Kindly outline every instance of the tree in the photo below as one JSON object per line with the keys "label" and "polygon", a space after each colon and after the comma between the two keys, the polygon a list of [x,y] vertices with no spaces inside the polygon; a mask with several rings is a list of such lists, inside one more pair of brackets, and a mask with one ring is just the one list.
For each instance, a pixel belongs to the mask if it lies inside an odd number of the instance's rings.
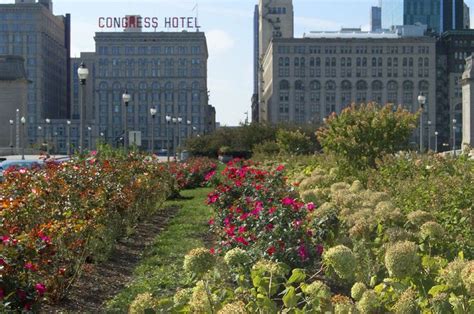
{"label": "tree", "polygon": [[375,167],[377,158],[408,148],[408,140],[417,124],[418,114],[413,114],[401,107],[395,108],[391,105],[387,105],[383,107],[372,103],[366,104],[354,105],[342,111],[340,115],[333,114],[326,121],[326,125],[317,131],[317,137],[323,148],[326,153],[333,153],[340,158],[341,161],[349,163],[350,166],[362,169],[369,167]]}

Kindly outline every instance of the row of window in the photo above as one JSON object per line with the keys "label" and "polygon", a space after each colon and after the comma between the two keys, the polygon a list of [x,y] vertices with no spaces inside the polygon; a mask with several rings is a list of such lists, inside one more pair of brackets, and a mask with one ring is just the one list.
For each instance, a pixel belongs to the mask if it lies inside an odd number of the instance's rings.
{"label": "row of window", "polygon": [[303,54],[307,53],[314,54],[338,54],[336,53],[345,54],[369,54],[367,53],[376,54],[413,54],[417,52],[420,54],[430,54],[430,46],[422,45],[424,46],[369,46],[355,46],[357,47],[349,46],[311,46],[301,45],[289,46],[281,45],[277,47],[278,54],[292,54],[290,53]]}
{"label": "row of window", "polygon": [[132,68],[124,69],[115,69],[109,70],[105,68],[100,68],[98,72],[98,78],[115,77],[151,77],[155,78],[162,77],[200,77],[203,75],[203,71],[200,68],[194,67],[190,69],[186,68],[179,68],[176,70],[173,68],[165,68],[163,71],[159,68],[154,68],[150,69],[142,68],[137,70]]}
{"label": "row of window", "polygon": [[186,54],[201,54],[202,52],[201,46],[193,46],[189,47],[185,46],[180,46],[176,47],[172,46],[138,46],[140,47],[130,46],[123,47],[117,46],[103,46],[99,45],[97,51],[99,55],[136,55],[134,54],[143,55],[150,55],[163,54],[170,55],[177,54],[181,55]]}
{"label": "row of window", "polygon": [[[321,90],[323,84],[326,90],[336,90],[337,86],[336,81],[330,80],[322,84],[319,80],[314,80],[309,83],[309,90]],[[371,83],[371,90],[384,90],[384,84],[380,80],[376,80]],[[411,81],[405,81],[401,84],[404,91],[405,90],[415,90],[415,83]],[[291,90],[290,82],[287,80],[281,80],[279,83],[279,90]],[[359,80],[355,85],[357,90],[367,90],[369,85],[366,81]],[[430,82],[423,80],[418,82],[418,89],[422,91],[428,91]],[[301,91],[306,89],[303,80],[296,80],[294,83],[294,89]],[[399,89],[399,83],[395,81],[390,81],[386,84],[388,90],[392,90],[394,91]],[[351,82],[347,80],[342,81],[340,86],[342,90],[349,90],[353,88]]]}
{"label": "row of window", "polygon": [[[158,59],[148,59],[144,58],[134,59],[121,59],[115,58],[111,59],[107,58],[99,58],[99,66],[126,66],[133,67],[137,65],[142,67],[151,66],[158,66],[162,65],[162,59],[157,58]],[[171,58],[163,59],[163,64],[166,66],[174,66],[175,64],[181,66],[186,66],[190,64],[193,65],[201,65],[201,59],[197,58],[186,59],[184,58],[175,59]]]}
{"label": "row of window", "polygon": [[[342,67],[351,67],[353,58],[355,63],[354,65],[358,67],[362,66],[365,67],[368,65],[368,60],[371,60],[371,67],[384,66],[383,57],[371,57],[373,58],[361,57],[354,58],[348,57],[341,57],[339,61]],[[324,64],[327,68],[331,66],[333,67],[337,66],[337,58],[335,57],[330,58],[330,57],[323,58],[317,57],[308,58],[309,62],[309,66],[314,67],[312,66],[320,67],[322,64],[322,60],[324,60]],[[399,67],[399,57],[388,57],[385,64],[388,67]],[[400,59],[402,60],[401,65],[404,67],[414,67],[414,57],[405,57]],[[293,57],[293,65],[296,67],[302,66],[302,67],[306,66],[306,61],[305,57]],[[417,61],[418,67],[430,67],[430,61],[428,57],[419,57]],[[290,57],[280,57],[278,60],[278,66],[290,66]]]}
{"label": "row of window", "polygon": [[[125,88],[131,95],[136,88],[139,90],[144,91],[150,88],[154,91],[158,91],[162,89],[162,85],[158,82],[154,82],[150,84],[146,82],[141,82],[136,85],[130,81],[122,86],[122,84],[118,82],[113,82],[110,86],[113,90],[119,91],[123,91]],[[168,90],[174,90],[176,84],[172,82],[167,82],[163,85],[163,89]],[[103,81],[99,83],[99,90],[102,91],[109,89],[109,87],[109,82]],[[188,84],[183,81],[176,85],[179,90],[188,90]],[[190,86],[192,90],[198,90],[201,88],[201,84],[197,81],[193,81]]]}

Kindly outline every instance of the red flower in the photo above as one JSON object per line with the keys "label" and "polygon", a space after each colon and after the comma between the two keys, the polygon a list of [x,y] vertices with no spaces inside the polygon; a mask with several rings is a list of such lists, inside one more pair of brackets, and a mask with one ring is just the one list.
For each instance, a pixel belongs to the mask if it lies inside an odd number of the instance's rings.
{"label": "red flower", "polygon": [[324,251],[324,249],[322,245],[317,245],[316,248],[316,252],[319,254],[317,255],[322,255]]}
{"label": "red flower", "polygon": [[243,221],[247,219],[249,215],[248,213],[245,213],[240,216],[240,220]]}
{"label": "red flower", "polygon": [[276,252],[276,248],[273,246],[271,246],[271,247],[267,249],[267,253],[271,256]]}
{"label": "red flower", "polygon": [[36,264],[35,266],[33,263],[29,262],[27,262],[24,267],[24,268],[34,272],[35,271],[37,270]]}
{"label": "red flower", "polygon": [[212,217],[208,222],[209,225],[214,225],[215,221]]}
{"label": "red flower", "polygon": [[300,257],[302,261],[304,261],[308,259],[308,253],[306,248],[305,245],[300,245],[300,247],[298,249],[298,254]]}
{"label": "red flower", "polygon": [[315,207],[314,203],[312,202],[311,202],[306,205],[306,206],[309,212],[310,210],[310,212],[314,211]]}
{"label": "red flower", "polygon": [[210,253],[213,255],[215,255],[215,249],[214,248],[210,248]]}
{"label": "red flower", "polygon": [[273,230],[274,226],[274,225],[270,223],[271,224],[269,224],[264,228],[268,229],[266,230],[269,231]]}
{"label": "red flower", "polygon": [[246,232],[246,227],[244,226],[240,227],[239,226],[238,233],[241,234],[242,234]]}
{"label": "red flower", "polygon": [[246,241],[245,238],[241,237],[237,237],[236,240],[236,242],[243,244],[244,246],[248,246],[249,244],[250,243]]}
{"label": "red flower", "polygon": [[276,212],[277,210],[277,208],[275,207],[271,207],[269,210],[269,214],[272,214]]}
{"label": "red flower", "polygon": [[276,171],[280,172],[284,170],[285,168],[285,166],[283,165],[279,165],[276,169]]}
{"label": "red flower", "polygon": [[287,197],[283,199],[282,202],[283,205],[293,205],[295,202],[295,200],[291,198]]}
{"label": "red flower", "polygon": [[43,296],[46,291],[46,287],[45,285],[41,283],[37,283],[35,286],[35,290],[36,290],[39,296]]}

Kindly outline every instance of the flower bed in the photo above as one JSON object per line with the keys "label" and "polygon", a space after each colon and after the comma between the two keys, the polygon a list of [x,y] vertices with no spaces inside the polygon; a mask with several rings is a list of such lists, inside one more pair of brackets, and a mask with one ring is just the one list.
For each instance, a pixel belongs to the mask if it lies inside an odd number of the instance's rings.
{"label": "flower bed", "polygon": [[179,190],[196,188],[202,186],[206,182],[215,174],[215,170],[217,166],[215,162],[208,158],[192,158],[183,163],[176,163],[176,162],[168,164],[169,169],[168,171],[172,174],[176,181],[176,190],[179,191]]}
{"label": "flower bed", "polygon": [[2,237],[0,263],[0,297],[2,310],[34,310],[38,308],[39,302],[47,299],[51,302],[63,298],[73,282],[77,277],[86,261],[96,261],[105,259],[112,250],[114,241],[123,234],[139,220],[153,213],[157,204],[168,198],[175,181],[164,165],[143,156],[131,154],[128,158],[91,156],[86,160],[75,160],[60,164],[49,163],[42,169],[32,170],[6,171],[5,182],[0,185],[0,207],[1,213],[0,236]]}

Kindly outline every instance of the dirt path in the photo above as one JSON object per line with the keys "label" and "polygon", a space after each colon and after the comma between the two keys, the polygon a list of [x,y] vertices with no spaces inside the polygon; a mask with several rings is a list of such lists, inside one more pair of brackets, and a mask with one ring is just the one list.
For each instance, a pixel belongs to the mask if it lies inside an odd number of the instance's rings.
{"label": "dirt path", "polygon": [[166,226],[168,222],[177,212],[179,208],[170,208],[159,212],[153,217],[145,222],[140,223],[137,227],[134,234],[129,238],[119,241],[114,252],[109,260],[98,265],[90,265],[90,270],[84,272],[79,280],[74,284],[68,297],[59,304],[51,305],[44,305],[41,312],[45,313],[84,312],[103,312],[102,307],[103,303],[110,299],[123,289],[133,278],[133,271],[140,260],[142,254],[147,246],[151,244],[154,239]]}

